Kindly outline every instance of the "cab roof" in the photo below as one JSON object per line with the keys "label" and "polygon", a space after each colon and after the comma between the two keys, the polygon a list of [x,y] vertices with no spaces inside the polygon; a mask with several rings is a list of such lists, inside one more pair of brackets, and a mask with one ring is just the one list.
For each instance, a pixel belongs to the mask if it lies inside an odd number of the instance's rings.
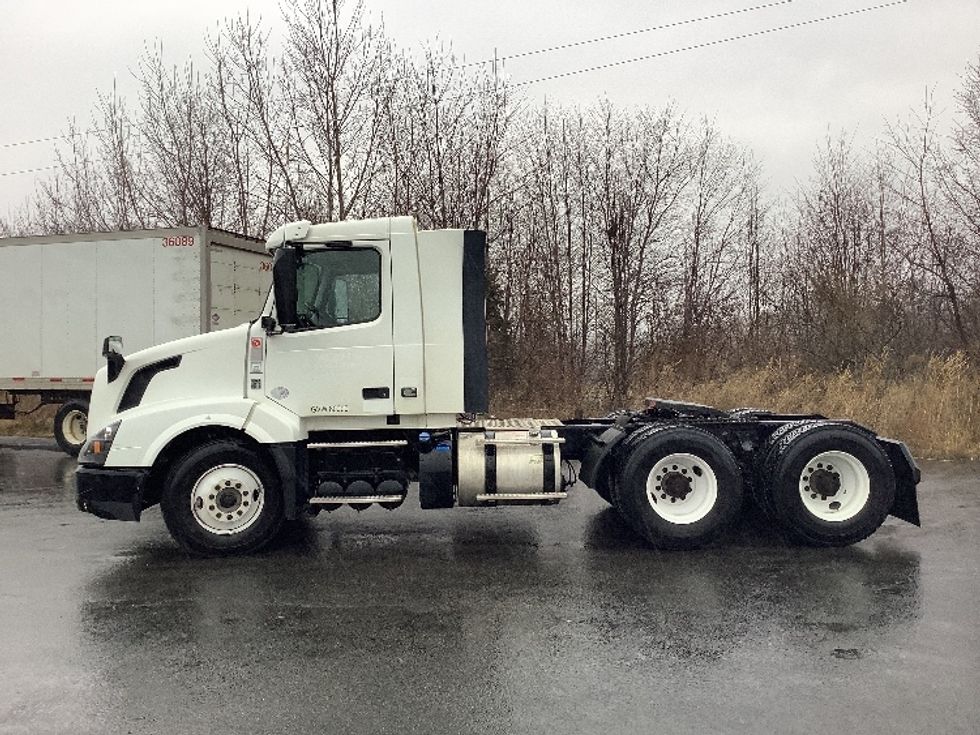
{"label": "cab roof", "polygon": [[368,241],[389,240],[392,234],[415,234],[415,223],[413,218],[408,216],[382,218],[359,220],[349,220],[332,223],[313,224],[307,219],[286,224],[278,228],[268,235],[265,246],[270,252],[288,243],[307,243],[311,244],[353,240]]}

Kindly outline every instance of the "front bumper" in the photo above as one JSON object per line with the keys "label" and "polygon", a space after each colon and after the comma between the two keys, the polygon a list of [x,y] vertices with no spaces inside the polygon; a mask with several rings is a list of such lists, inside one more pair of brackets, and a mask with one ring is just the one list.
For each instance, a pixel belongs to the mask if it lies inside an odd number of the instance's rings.
{"label": "front bumper", "polygon": [[101,518],[131,521],[139,521],[142,510],[146,507],[144,503],[144,489],[150,470],[146,468],[107,468],[81,465],[75,470],[76,492],[76,502],[79,510],[93,514]]}

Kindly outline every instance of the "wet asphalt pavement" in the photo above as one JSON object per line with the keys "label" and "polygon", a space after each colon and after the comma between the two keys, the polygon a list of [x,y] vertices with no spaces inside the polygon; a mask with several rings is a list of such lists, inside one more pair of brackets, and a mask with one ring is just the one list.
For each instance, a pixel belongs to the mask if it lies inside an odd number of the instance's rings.
{"label": "wet asphalt pavement", "polygon": [[701,552],[667,553],[645,549],[595,494],[583,487],[559,507],[420,511],[413,495],[400,510],[339,511],[304,523],[274,549],[257,557],[214,561],[189,558],[174,547],[155,508],[138,524],[102,521],[74,510],[72,461],[46,440],[0,439],[0,733],[763,733],[980,733],[980,464],[923,462],[922,530],[891,519],[872,539],[849,549],[816,550],[787,547],[746,524],[723,546]]}

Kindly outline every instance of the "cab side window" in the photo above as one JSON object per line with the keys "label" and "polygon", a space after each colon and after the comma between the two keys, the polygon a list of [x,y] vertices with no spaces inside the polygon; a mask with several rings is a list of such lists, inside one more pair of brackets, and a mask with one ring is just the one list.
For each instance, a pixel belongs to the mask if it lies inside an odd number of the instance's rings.
{"label": "cab side window", "polygon": [[301,328],[329,328],[373,321],[381,315],[381,253],[373,248],[309,250],[304,255],[297,274],[297,322]]}

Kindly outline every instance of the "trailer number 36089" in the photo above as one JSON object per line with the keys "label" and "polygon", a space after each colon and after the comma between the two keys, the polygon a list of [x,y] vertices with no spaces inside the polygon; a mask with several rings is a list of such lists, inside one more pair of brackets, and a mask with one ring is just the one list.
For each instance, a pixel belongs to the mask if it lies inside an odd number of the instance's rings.
{"label": "trailer number 36089", "polygon": [[162,238],[162,247],[194,247],[194,237],[190,235],[186,235],[184,236],[175,236]]}

